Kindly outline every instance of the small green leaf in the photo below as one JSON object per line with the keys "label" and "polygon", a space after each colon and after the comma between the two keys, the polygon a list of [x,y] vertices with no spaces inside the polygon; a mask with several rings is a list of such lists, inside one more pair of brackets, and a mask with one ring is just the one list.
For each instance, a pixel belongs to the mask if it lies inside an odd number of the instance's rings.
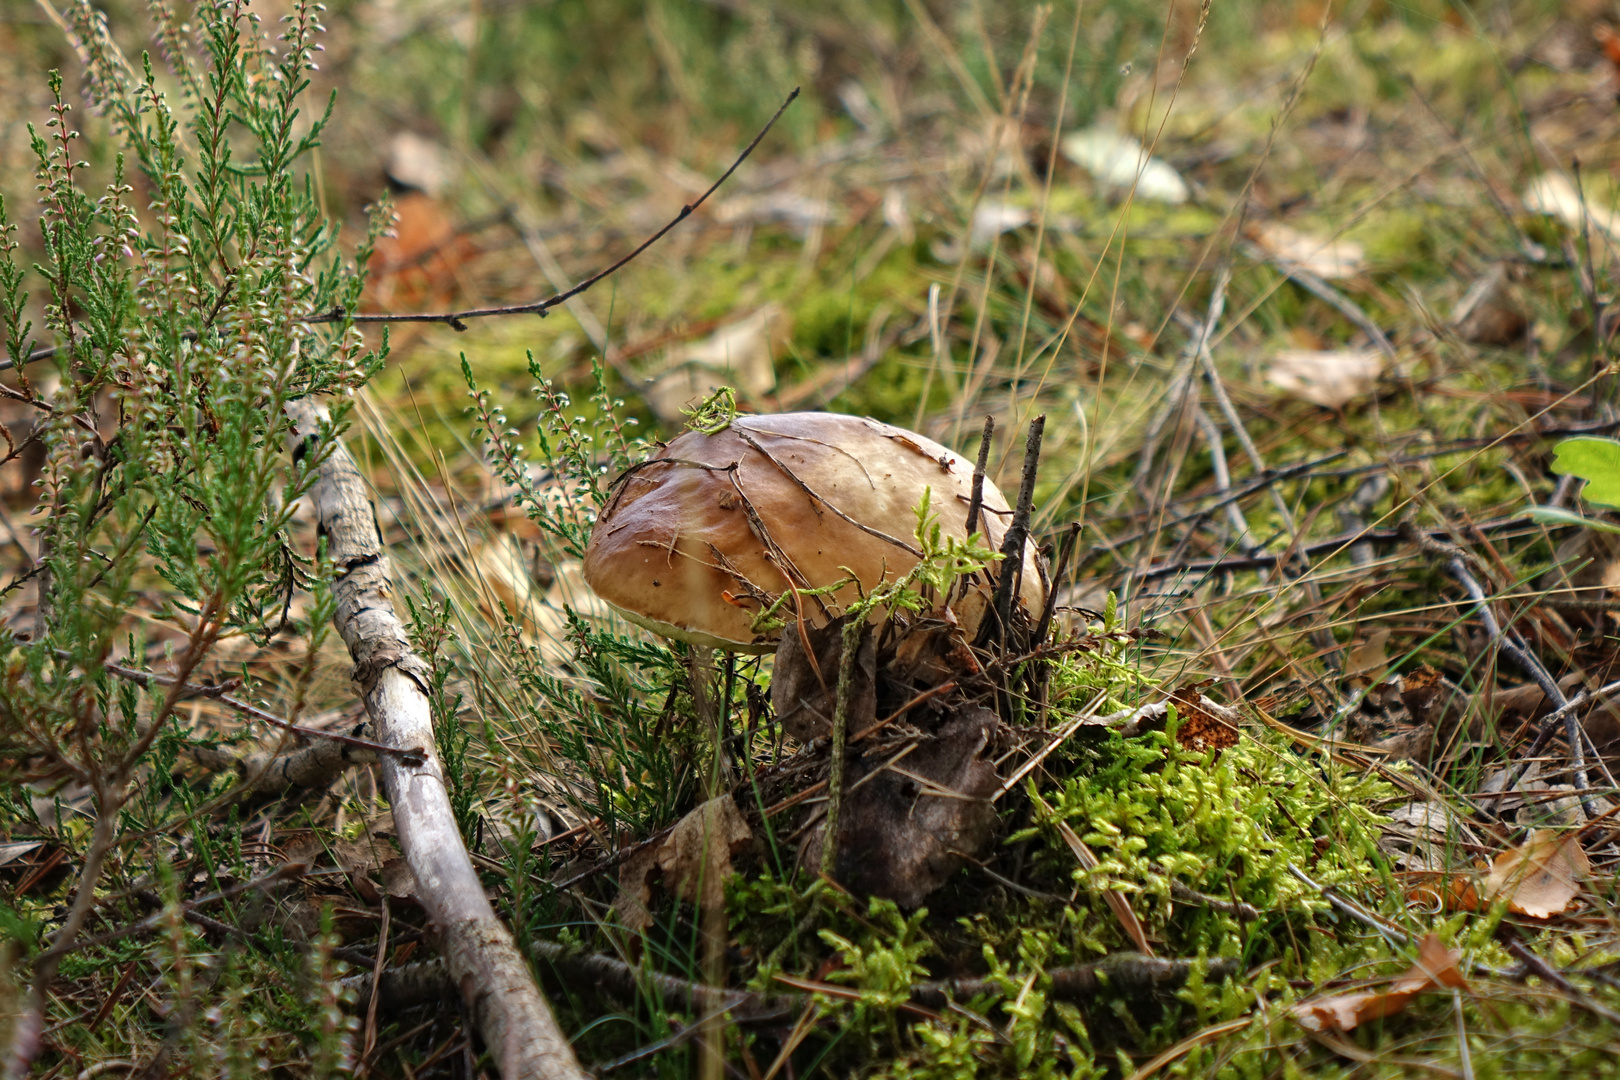
{"label": "small green leaf", "polygon": [[1574,475],[1586,480],[1587,484],[1582,494],[1586,501],[1603,506],[1620,507],[1620,440],[1590,436],[1565,439],[1554,447],[1556,458],[1551,470],[1561,475]]}

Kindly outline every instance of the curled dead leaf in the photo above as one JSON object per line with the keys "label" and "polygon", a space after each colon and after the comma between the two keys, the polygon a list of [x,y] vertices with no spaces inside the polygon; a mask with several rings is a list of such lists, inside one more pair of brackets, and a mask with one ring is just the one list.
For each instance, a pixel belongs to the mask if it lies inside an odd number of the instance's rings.
{"label": "curled dead leaf", "polygon": [[1467,983],[1458,967],[1460,951],[1447,948],[1437,935],[1430,933],[1420,942],[1417,962],[1385,990],[1335,995],[1311,999],[1293,1006],[1289,1012],[1302,1027],[1313,1032],[1347,1032],[1364,1023],[1397,1014],[1419,993],[1442,987],[1466,989]]}
{"label": "curled dead leaf", "polygon": [[1560,836],[1555,830],[1539,829],[1531,832],[1522,845],[1498,855],[1484,884],[1484,896],[1490,900],[1506,897],[1510,911],[1534,918],[1547,918],[1564,912],[1581,892],[1580,882],[1590,874],[1590,866],[1577,832]]}
{"label": "curled dead leaf", "polygon": [[672,889],[681,899],[710,907],[723,901],[724,882],[732,873],[731,857],[745,851],[752,842],[754,835],[729,794],[705,802],[682,818],[660,849],[658,863]]}
{"label": "curled dead leaf", "polygon": [[1338,350],[1283,350],[1273,358],[1266,372],[1266,380],[1288,395],[1331,409],[1339,409],[1358,399],[1370,395],[1383,372],[1384,358],[1378,351],[1362,349]]}
{"label": "curled dead leaf", "polygon": [[754,836],[729,793],[705,802],[684,816],[660,843],[646,845],[627,859],[620,871],[620,894],[613,907],[621,923],[636,933],[644,932],[654,921],[649,909],[654,878],[659,878],[679,898],[709,909],[723,902],[725,881],[733,872],[731,857],[746,850]]}
{"label": "curled dead leaf", "polygon": [[418,903],[418,887],[414,874],[409,865],[403,858],[394,858],[384,862],[379,872],[383,892],[394,900],[407,900],[413,903]]}
{"label": "curled dead leaf", "polygon": [[1387,645],[1391,631],[1386,627],[1379,627],[1360,643],[1353,646],[1346,659],[1343,674],[1352,685],[1361,686],[1370,685],[1381,681],[1388,669]]}
{"label": "curled dead leaf", "polygon": [[1404,875],[1406,900],[1410,903],[1432,912],[1478,911],[1484,906],[1480,893],[1477,875],[1465,872],[1412,872]]}

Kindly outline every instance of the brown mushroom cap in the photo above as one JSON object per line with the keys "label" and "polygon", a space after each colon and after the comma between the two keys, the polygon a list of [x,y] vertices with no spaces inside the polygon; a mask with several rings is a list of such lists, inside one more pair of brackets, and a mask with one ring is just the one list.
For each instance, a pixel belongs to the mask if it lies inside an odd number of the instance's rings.
{"label": "brown mushroom cap", "polygon": [[[716,434],[690,430],[623,477],[595,526],[583,560],[586,580],[596,593],[632,621],[664,636],[732,651],[765,652],[773,650],[777,635],[756,636],[750,626],[762,608],[792,586],[802,589],[829,586],[854,573],[865,591],[908,572],[918,561],[915,509],[927,487],[943,535],[965,540],[973,471],[972,462],[927,438],[871,419],[827,413],[739,416]],[[1003,494],[986,479],[979,529],[997,550],[1013,517]],[[1019,600],[1037,614],[1046,596],[1036,547],[1026,542]],[[862,594],[852,584],[821,601],[806,597],[799,600],[804,619],[818,626]],[[988,593],[982,585],[956,606],[958,618],[971,633],[985,610]]]}

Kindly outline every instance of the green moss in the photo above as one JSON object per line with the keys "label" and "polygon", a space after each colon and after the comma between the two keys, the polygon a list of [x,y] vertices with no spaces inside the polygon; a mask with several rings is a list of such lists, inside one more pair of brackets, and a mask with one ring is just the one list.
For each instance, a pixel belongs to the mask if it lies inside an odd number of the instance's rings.
{"label": "green moss", "polygon": [[1368,216],[1345,232],[1345,237],[1362,245],[1370,266],[1374,269],[1388,271],[1407,271],[1418,265],[1435,260],[1436,256],[1433,216],[1418,208],[1392,208]]}

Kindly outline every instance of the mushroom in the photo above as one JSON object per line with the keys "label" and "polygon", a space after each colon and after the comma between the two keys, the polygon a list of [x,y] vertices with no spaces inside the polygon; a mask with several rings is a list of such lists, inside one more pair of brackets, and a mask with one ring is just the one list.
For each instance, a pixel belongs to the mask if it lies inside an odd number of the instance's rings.
{"label": "mushroom", "polygon": [[[779,634],[754,632],[755,617],[789,589],[802,593],[789,607],[813,626],[823,625],[867,590],[906,573],[918,562],[915,509],[929,488],[942,535],[965,539],[973,476],[972,462],[923,436],[871,419],[827,413],[737,416],[720,429],[687,431],[622,477],[595,525],[584,559],[585,578],[594,591],[627,618],[662,636],[722,650],[757,653],[773,651]],[[986,479],[978,528],[998,551],[1013,514],[1003,494]],[[1042,609],[1047,589],[1036,548],[1026,541],[1017,599],[1033,614]],[[989,607],[990,589],[981,581],[952,605],[957,619],[971,636]],[[852,575],[858,580],[825,596],[804,596],[804,591],[832,586]]]}

